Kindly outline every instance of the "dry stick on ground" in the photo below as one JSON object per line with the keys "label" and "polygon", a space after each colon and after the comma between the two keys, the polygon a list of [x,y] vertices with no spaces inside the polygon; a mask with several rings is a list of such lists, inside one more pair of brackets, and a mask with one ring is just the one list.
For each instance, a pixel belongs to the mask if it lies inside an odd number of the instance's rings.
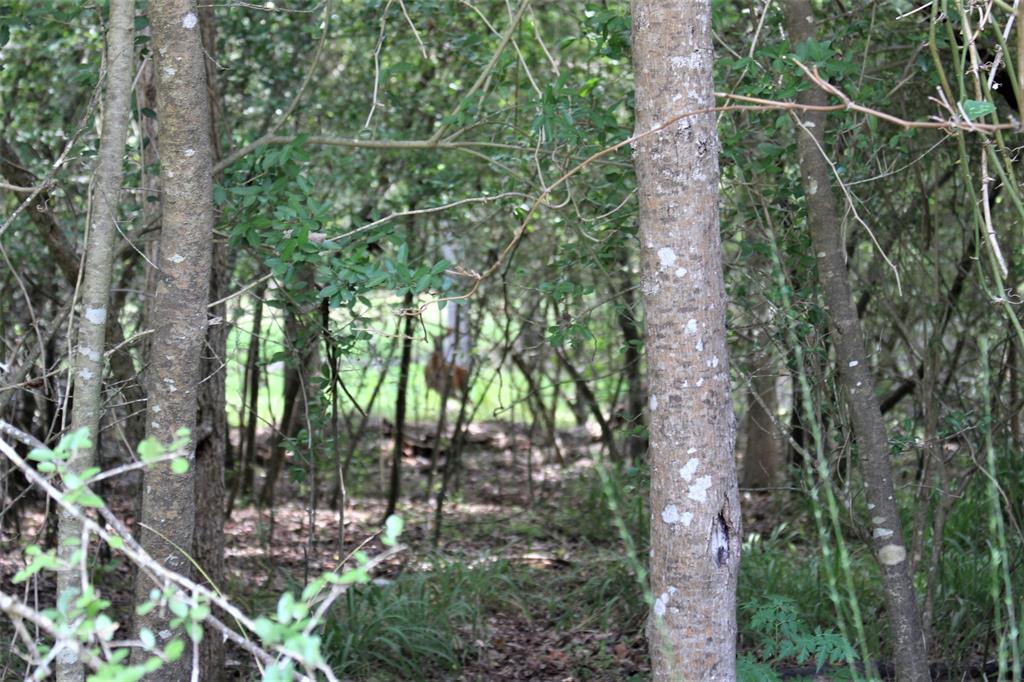
{"label": "dry stick on ground", "polygon": [[[895,491],[886,430],[874,391],[874,381],[847,274],[841,224],[831,186],[832,174],[822,149],[827,115],[821,110],[808,111],[796,115],[798,152],[812,244],[818,264],[819,277],[834,334],[833,341],[839,366],[839,378],[848,404],[853,430],[861,452],[863,473],[873,528],[873,548],[881,570],[896,664],[900,679],[909,682],[923,682],[931,679],[916,594],[908,569],[907,554]],[[791,43],[796,44],[815,38],[814,16],[808,0],[787,0],[786,23]],[[823,106],[827,101],[826,92],[818,87],[799,94],[799,101],[810,106]]]}

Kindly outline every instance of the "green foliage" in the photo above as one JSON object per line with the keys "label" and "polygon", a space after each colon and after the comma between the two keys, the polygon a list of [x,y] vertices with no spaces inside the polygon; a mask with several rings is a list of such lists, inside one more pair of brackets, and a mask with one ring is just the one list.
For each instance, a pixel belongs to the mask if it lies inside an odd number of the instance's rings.
{"label": "green foliage", "polygon": [[438,560],[430,572],[401,575],[392,582],[364,586],[348,592],[342,605],[329,617],[324,630],[324,652],[338,674],[363,679],[420,679],[431,674],[448,675],[456,673],[484,636],[486,613],[507,606],[521,586],[514,582],[505,562],[485,563],[475,567],[468,567],[461,563]]}
{"label": "green foliage", "polygon": [[836,664],[854,655],[851,645],[840,635],[833,631],[826,631],[819,627],[812,630],[801,619],[795,603],[784,597],[770,596],[764,599],[743,605],[740,610],[749,614],[748,627],[758,641],[758,651],[763,660],[779,660],[792,659],[801,665],[812,659],[818,670],[827,664]]}

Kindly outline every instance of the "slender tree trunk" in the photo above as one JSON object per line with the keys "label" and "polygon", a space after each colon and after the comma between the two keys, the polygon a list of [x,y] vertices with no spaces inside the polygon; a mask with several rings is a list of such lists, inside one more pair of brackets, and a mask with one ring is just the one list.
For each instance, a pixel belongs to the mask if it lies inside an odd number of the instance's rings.
{"label": "slender tree trunk", "polygon": [[[388,495],[387,507],[384,515],[385,519],[396,511],[398,499],[400,495],[401,475],[401,463],[406,413],[406,402],[408,390],[408,382],[411,360],[412,338],[415,318],[407,312],[413,301],[411,293],[407,292],[403,300],[403,314],[407,314],[402,341],[402,352],[400,362],[399,383],[397,389],[395,412],[394,447]],[[441,410],[445,409],[443,404]]]}
{"label": "slender tree trunk", "polygon": [[243,406],[248,400],[248,409],[243,409],[239,420],[246,430],[240,440],[240,456],[235,462],[234,478],[226,506],[225,516],[230,517],[235,501],[240,494],[244,495],[253,491],[253,486],[256,432],[258,417],[259,386],[261,373],[260,364],[260,355],[263,311],[264,307],[263,299],[267,286],[263,284],[257,287],[253,295],[256,307],[253,316],[252,329],[247,354],[246,369],[248,390],[243,396]]}
{"label": "slender tree trunk", "polygon": [[[149,358],[147,433],[167,444],[181,428],[195,431],[202,348],[207,334],[207,311],[214,216],[212,192],[212,159],[209,108],[197,10],[193,0],[167,0],[148,6],[156,57],[162,209],[162,226],[158,282],[151,316],[154,331]],[[140,544],[153,556],[161,559],[171,569],[188,575],[190,567],[185,553],[192,547],[195,514],[194,499],[194,472],[176,476],[165,463],[145,470],[142,500]],[[180,681],[188,678],[192,657],[187,654],[150,676],[154,680]],[[143,627],[160,634],[169,631],[167,611],[155,609],[135,620],[136,637]],[[146,601],[153,584],[141,571],[136,580],[136,601]],[[187,448],[190,459],[194,459],[194,440]],[[186,637],[180,630],[173,636]]]}
{"label": "slender tree trunk", "polygon": [[[828,310],[841,383],[847,402],[854,434],[859,450],[872,524],[873,548],[881,569],[898,678],[903,682],[931,680],[916,594],[909,571],[901,520],[895,494],[887,434],[880,410],[861,327],[848,278],[840,219],[831,187],[831,171],[822,151],[827,116],[824,112],[807,111],[798,115],[797,145],[811,240],[817,260],[819,278]],[[808,0],[787,0],[785,8],[787,29],[792,46],[815,38],[814,16]],[[801,104],[820,106],[828,103],[826,94],[813,86],[799,94]]]}
{"label": "slender tree trunk", "polygon": [[744,427],[746,438],[742,480],[744,488],[765,488],[780,484],[785,461],[785,445],[777,426],[778,393],[776,389],[776,378],[771,365],[769,353],[756,353],[747,396],[748,407]]}
{"label": "slender tree trunk", "polygon": [[610,459],[617,462],[621,460],[620,454],[615,443],[614,434],[608,422],[603,413],[596,397],[590,389],[583,374],[573,365],[570,359],[561,348],[553,347],[558,359],[569,374],[575,384],[578,404],[584,407],[594,418],[597,423],[601,433],[602,440],[608,449]]}
{"label": "slender tree trunk", "polygon": [[639,320],[639,310],[634,292],[634,281],[627,249],[623,246],[619,251],[619,275],[621,279],[617,293],[621,298],[617,319],[625,346],[625,374],[627,381],[627,421],[631,432],[626,440],[626,452],[634,462],[640,461],[647,448],[647,438],[633,431],[639,427],[644,427],[644,390],[641,371],[642,331]]}
{"label": "slender tree trunk", "polygon": [[320,321],[313,315],[319,313],[319,308],[308,308],[293,302],[289,308],[285,324],[285,339],[289,350],[296,356],[295,364],[287,363],[285,368],[284,409],[279,431],[275,437],[259,501],[260,507],[269,508],[274,504],[276,484],[284,464],[285,452],[285,440],[294,437],[300,432],[309,408],[309,393],[313,384],[312,379],[319,371],[319,362]]}
{"label": "slender tree trunk", "polygon": [[[638,140],[635,155],[639,195],[639,214],[649,393],[651,496],[651,586],[655,601],[647,626],[654,681],[735,680],[736,636],[735,594],[740,555],[740,512],[734,453],[736,425],[731,401],[725,333],[725,297],[721,261],[718,204],[718,140],[714,114],[700,112]],[[638,0],[633,5],[633,53],[636,88],[636,132],[650,132],[675,114],[714,107],[710,2],[690,0]]]}
{"label": "slender tree trunk", "polygon": [[[111,0],[106,46],[107,70],[99,158],[95,173],[85,265],[81,289],[82,302],[74,364],[74,397],[72,411],[72,429],[88,428],[93,447],[79,449],[67,462],[69,470],[78,473],[94,465],[102,407],[101,400],[104,353],[119,204],[133,70],[134,3],[129,0]],[[70,514],[61,512],[59,522],[58,551],[61,558],[70,562],[75,569],[58,572],[58,595],[81,586],[83,577],[77,569],[82,563],[73,560],[72,555],[89,549],[78,545],[83,525]],[[65,650],[57,657],[57,680],[74,681],[85,679],[84,666],[72,652]]]}

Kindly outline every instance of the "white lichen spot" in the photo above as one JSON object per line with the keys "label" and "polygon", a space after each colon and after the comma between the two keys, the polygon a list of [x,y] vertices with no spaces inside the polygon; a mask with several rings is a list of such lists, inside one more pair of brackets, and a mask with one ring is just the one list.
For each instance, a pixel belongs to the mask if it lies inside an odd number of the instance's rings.
{"label": "white lichen spot", "polygon": [[857,367],[859,365],[859,361],[855,360],[851,361],[850,361],[848,366],[851,368]]}
{"label": "white lichen spot", "polygon": [[872,503],[868,503],[867,505],[867,509],[869,510],[873,510],[876,506],[876,505]]}
{"label": "white lichen spot", "polygon": [[59,649],[59,651],[56,657],[57,661],[64,665],[70,665],[78,662],[78,656],[77,652],[69,647],[64,647]]}
{"label": "white lichen spot", "polygon": [[688,498],[698,502],[705,502],[707,499],[707,493],[712,484],[711,477],[709,476],[702,476],[693,483],[687,493]]}
{"label": "white lichen spot", "polygon": [[696,447],[691,447],[687,449],[687,454],[692,454],[696,453],[697,450]]}
{"label": "white lichen spot", "polygon": [[79,377],[84,380],[87,381],[93,378],[95,375],[92,371],[87,368],[82,368],[79,372]]}
{"label": "white lichen spot", "polygon": [[811,178],[808,184],[808,194],[812,196],[816,194],[818,189],[818,185],[816,179]]}
{"label": "white lichen spot", "polygon": [[698,341],[695,346],[696,351],[701,352],[702,352],[704,348],[703,340],[702,336]]}
{"label": "white lichen spot", "polygon": [[198,22],[198,18],[193,12],[188,12],[184,17],[182,23],[183,27],[187,29],[194,29]]}
{"label": "white lichen spot", "polygon": [[159,429],[160,427],[160,423],[156,421],[151,421],[151,427],[155,429]]}
{"label": "white lichen spot", "polygon": [[171,78],[176,75],[176,69],[172,66],[166,66],[164,69],[164,73],[166,77]]}
{"label": "white lichen spot", "polygon": [[654,614],[659,618],[663,617],[667,609],[667,606],[670,595],[666,592],[659,596],[655,601],[653,608]]}
{"label": "white lichen spot", "polygon": [[677,506],[673,504],[670,504],[665,507],[661,514],[661,517],[664,523],[671,525],[679,522],[680,516]]}
{"label": "white lichen spot", "polygon": [[902,546],[891,544],[882,547],[878,553],[878,560],[884,565],[891,566],[896,565],[902,562],[906,559],[906,551]]}
{"label": "white lichen spot", "polygon": [[816,255],[816,257],[821,258],[825,258],[827,254],[824,252],[818,252]]}
{"label": "white lichen spot", "polygon": [[194,149],[190,148],[184,150],[184,156],[188,158],[190,158],[194,156],[196,152]]}
{"label": "white lichen spot", "polygon": [[856,387],[862,387],[862,385],[863,385],[861,381],[859,381],[856,383]]}
{"label": "white lichen spot", "polygon": [[691,481],[698,467],[699,463],[698,458],[690,458],[684,466],[680,470],[680,476],[687,482]]}
{"label": "white lichen spot", "polygon": [[701,387],[704,383],[705,380],[702,376],[701,379],[700,377],[696,383],[696,384],[697,387]]}
{"label": "white lichen spot", "polygon": [[151,408],[152,412],[156,414],[159,414],[162,410],[161,406],[154,404]]}
{"label": "white lichen spot", "polygon": [[96,308],[91,308],[87,307],[84,314],[85,319],[92,324],[97,325],[105,324],[106,316],[106,307]]}
{"label": "white lichen spot", "polygon": [[86,346],[80,346],[79,350],[80,354],[87,358],[93,362],[98,362],[101,356],[100,352],[96,350]]}
{"label": "white lichen spot", "polygon": [[677,278],[681,278],[685,276],[688,272],[687,268],[684,267],[676,268],[675,275]]}
{"label": "white lichen spot", "polygon": [[713,368],[717,368],[719,364],[719,359],[717,356],[713,356],[710,365]]}
{"label": "white lichen spot", "polygon": [[167,259],[171,262],[177,264],[184,263],[185,257],[177,253],[172,255]]}
{"label": "white lichen spot", "polygon": [[693,518],[693,514],[690,512],[682,512],[680,515],[680,523],[687,527],[691,525]]}
{"label": "white lichen spot", "polygon": [[169,630],[165,629],[159,632],[160,639],[165,641],[171,638],[173,633]]}
{"label": "white lichen spot", "polygon": [[886,538],[891,536],[895,533],[890,529],[880,527],[874,529],[873,534],[873,538],[877,539],[882,538]]}
{"label": "white lichen spot", "polygon": [[697,320],[690,318],[686,324],[684,332],[689,335],[697,333]]}
{"label": "white lichen spot", "polygon": [[871,518],[872,524],[873,524],[877,526],[882,524],[886,521],[885,517],[880,516],[876,516]]}
{"label": "white lichen spot", "polygon": [[658,248],[657,254],[662,268],[666,269],[671,267],[675,264],[677,257],[673,249],[667,247]]}
{"label": "white lichen spot", "polygon": [[656,396],[652,394],[649,399],[649,407],[652,412],[657,410],[658,404],[658,400]]}

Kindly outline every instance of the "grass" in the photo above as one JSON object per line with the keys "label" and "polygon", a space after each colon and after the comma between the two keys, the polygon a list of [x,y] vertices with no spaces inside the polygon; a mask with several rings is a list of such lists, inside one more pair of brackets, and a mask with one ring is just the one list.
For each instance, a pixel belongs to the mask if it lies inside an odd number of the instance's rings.
{"label": "grass", "polygon": [[502,609],[517,608],[515,597],[524,587],[515,581],[507,562],[495,562],[469,567],[461,563],[438,560],[432,571],[405,574],[389,584],[371,585],[350,590],[344,603],[326,624],[323,640],[324,649],[337,674],[364,680],[423,679],[457,673],[485,634],[485,615]]}

